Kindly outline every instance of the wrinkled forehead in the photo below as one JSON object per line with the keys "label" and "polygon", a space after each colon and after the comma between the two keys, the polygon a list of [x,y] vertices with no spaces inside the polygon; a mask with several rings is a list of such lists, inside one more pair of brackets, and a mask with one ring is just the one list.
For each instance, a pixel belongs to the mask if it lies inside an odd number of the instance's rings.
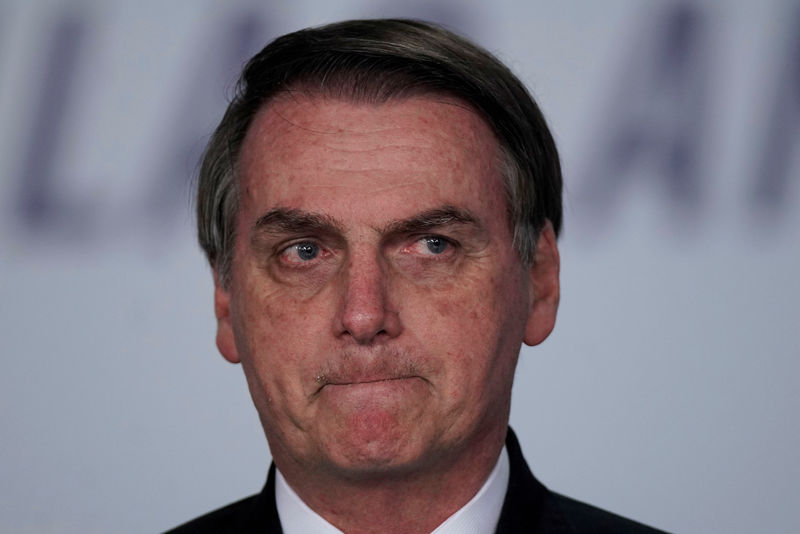
{"label": "wrinkled forehead", "polygon": [[[312,90],[301,86],[277,93],[261,106],[249,124],[237,163],[240,169],[259,153],[252,149],[254,140],[264,141],[271,139],[271,143],[281,146],[279,151],[271,151],[272,157],[279,156],[285,160],[291,160],[304,147],[280,142],[287,137],[295,137],[297,128],[308,134],[302,138],[306,142],[332,142],[338,136],[356,136],[364,151],[387,140],[378,134],[399,124],[407,125],[416,118],[413,125],[419,138],[439,139],[458,138],[463,146],[481,147],[482,155],[490,154],[500,174],[505,174],[506,155],[491,125],[480,112],[464,100],[443,92],[422,91],[393,96],[386,99],[362,99],[349,94],[330,93],[326,91]],[[465,160],[478,161],[474,153],[465,154]]]}
{"label": "wrinkled forehead", "polygon": [[[307,91],[286,91],[276,96],[260,108],[251,123],[244,140],[240,163],[246,168],[260,158],[268,157],[286,164],[304,159],[309,150],[322,148],[335,149],[340,143],[348,145],[352,158],[356,159],[379,148],[391,148],[396,139],[405,143],[418,143],[422,149],[438,143],[452,152],[451,156],[462,156],[461,160],[453,164],[480,164],[488,159],[499,160],[499,145],[490,127],[476,110],[461,100],[442,94],[426,94],[409,96],[378,102],[360,102]],[[270,162],[262,161],[267,167]]]}
{"label": "wrinkled forehead", "polygon": [[239,167],[242,203],[297,208],[298,197],[307,192],[323,203],[326,198],[317,194],[322,188],[330,192],[330,201],[385,196],[396,187],[418,188],[419,194],[436,196],[446,203],[450,198],[477,204],[490,197],[501,199],[492,206],[506,211],[499,146],[490,128],[478,113],[460,100],[436,94],[393,99],[382,103],[360,103],[302,92],[287,92],[272,100],[258,112],[244,141]]}

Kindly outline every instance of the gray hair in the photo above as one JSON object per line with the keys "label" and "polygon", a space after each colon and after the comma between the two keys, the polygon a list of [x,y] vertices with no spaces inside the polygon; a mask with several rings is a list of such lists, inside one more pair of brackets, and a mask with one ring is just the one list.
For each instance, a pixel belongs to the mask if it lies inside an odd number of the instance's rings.
{"label": "gray hair", "polygon": [[325,96],[359,102],[381,103],[391,99],[426,94],[440,94],[459,98],[480,113],[497,137],[502,157],[501,163],[514,246],[523,262],[529,266],[533,261],[538,234],[549,219],[557,236],[562,224],[562,178],[558,153],[553,138],[537,105],[524,86],[505,65],[485,50],[440,26],[421,21],[397,19],[347,21],[290,33],[273,41],[247,63],[237,86],[236,93],[209,142],[202,159],[197,188],[197,220],[199,241],[222,286],[227,287],[230,282],[238,203],[237,165],[245,136],[257,112],[277,94],[292,90],[304,90]]}

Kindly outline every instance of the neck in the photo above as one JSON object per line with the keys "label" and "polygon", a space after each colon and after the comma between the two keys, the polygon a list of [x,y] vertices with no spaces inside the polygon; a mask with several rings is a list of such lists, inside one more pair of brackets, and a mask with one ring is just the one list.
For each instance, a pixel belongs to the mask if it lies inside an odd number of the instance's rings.
{"label": "neck", "polygon": [[487,479],[497,461],[504,443],[505,429],[488,436],[476,446],[452,455],[447,461],[417,469],[394,473],[382,473],[371,475],[343,476],[318,470],[307,470],[289,459],[273,452],[275,463],[287,482],[302,500],[319,515],[342,531],[351,534],[382,532],[389,534],[429,533],[472,499]]}

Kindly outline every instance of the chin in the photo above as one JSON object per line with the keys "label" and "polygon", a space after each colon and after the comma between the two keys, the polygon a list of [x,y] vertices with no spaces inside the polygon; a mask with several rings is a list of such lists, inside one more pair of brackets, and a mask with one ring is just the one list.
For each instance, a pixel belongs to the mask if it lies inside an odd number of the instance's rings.
{"label": "chin", "polygon": [[324,448],[328,451],[325,455],[338,470],[352,478],[370,478],[412,472],[424,464],[427,456],[424,444],[428,441],[424,437],[419,426],[411,426],[400,424],[387,413],[359,413],[354,423],[340,428],[339,434],[327,434],[332,439],[327,439]]}

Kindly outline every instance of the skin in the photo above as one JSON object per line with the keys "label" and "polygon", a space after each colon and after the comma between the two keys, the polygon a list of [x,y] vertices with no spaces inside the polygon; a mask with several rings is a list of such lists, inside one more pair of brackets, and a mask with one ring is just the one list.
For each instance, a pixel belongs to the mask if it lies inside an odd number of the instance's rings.
{"label": "skin", "polygon": [[524,267],[513,247],[495,137],[480,116],[458,100],[425,95],[379,104],[361,104],[298,93],[274,99],[258,113],[246,137],[240,159],[240,203],[230,285],[216,287],[217,345],[226,360],[242,365],[277,467],[300,497],[319,514],[344,531],[429,532],[472,497],[492,470],[505,439],[513,376],[521,343],[539,344],[553,329],[558,301],[558,251],[550,224],[543,229],[533,267]]}

